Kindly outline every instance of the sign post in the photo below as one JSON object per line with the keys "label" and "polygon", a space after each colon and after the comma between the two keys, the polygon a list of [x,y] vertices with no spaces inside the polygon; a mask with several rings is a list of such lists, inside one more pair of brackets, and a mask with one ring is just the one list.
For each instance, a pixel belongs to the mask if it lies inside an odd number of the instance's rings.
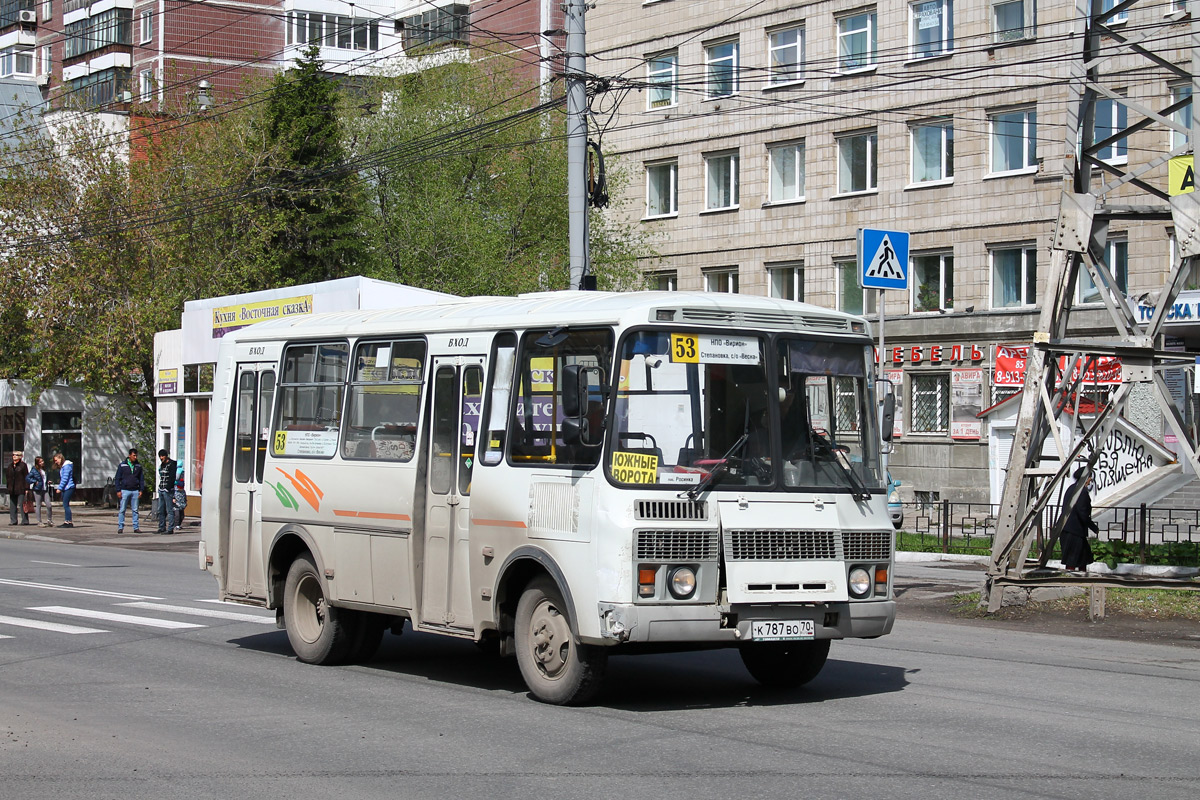
{"label": "sign post", "polygon": [[[910,236],[909,232],[879,230],[859,228],[857,240],[858,248],[859,282],[864,292],[873,288],[878,290],[879,334],[879,366],[882,370],[885,348],[885,334],[884,329],[885,313],[884,290],[889,289],[908,289],[909,277],[909,248]],[[886,481],[888,452],[884,448],[881,452],[881,463]]]}

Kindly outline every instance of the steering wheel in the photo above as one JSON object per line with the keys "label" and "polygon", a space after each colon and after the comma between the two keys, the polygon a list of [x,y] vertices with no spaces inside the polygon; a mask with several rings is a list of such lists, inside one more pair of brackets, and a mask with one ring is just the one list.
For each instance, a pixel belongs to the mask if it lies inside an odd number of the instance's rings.
{"label": "steering wheel", "polygon": [[826,431],[822,429],[815,429],[812,431],[813,437],[813,448],[814,456],[831,460],[836,460],[839,453],[845,454],[850,452],[850,448],[847,446],[835,444],[831,439]]}

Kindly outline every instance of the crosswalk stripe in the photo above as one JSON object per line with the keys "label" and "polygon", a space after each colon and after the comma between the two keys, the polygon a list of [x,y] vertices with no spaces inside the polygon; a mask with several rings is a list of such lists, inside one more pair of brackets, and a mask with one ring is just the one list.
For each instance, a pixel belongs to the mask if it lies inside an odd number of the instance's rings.
{"label": "crosswalk stripe", "polygon": [[206,627],[199,624],[99,611],[94,610],[59,606],[47,606],[43,607],[32,607],[27,610],[54,613],[78,617],[167,629],[185,629]]}
{"label": "crosswalk stripe", "polygon": [[0,624],[37,629],[68,634],[104,633],[109,632],[104,630],[77,626],[45,621],[5,616],[0,616]]}
{"label": "crosswalk stripe", "polygon": [[275,621],[274,617],[212,609],[202,609],[175,605],[147,602],[130,602],[116,604],[120,606],[187,615],[236,621],[252,622],[273,625]]}
{"label": "crosswalk stripe", "polygon": [[49,590],[126,600],[160,600],[164,598],[82,588],[9,579],[0,579],[0,585],[6,585]]}
{"label": "crosswalk stripe", "polygon": [[13,638],[13,637],[6,635],[0,634],[0,639],[8,639]]}

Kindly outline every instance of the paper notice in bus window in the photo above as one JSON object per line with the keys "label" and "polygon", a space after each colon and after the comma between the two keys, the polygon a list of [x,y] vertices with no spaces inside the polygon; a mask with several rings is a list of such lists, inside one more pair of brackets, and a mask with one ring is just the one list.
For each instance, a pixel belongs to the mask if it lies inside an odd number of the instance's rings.
{"label": "paper notice in bus window", "polygon": [[618,482],[633,484],[648,484],[656,482],[657,476],[658,457],[656,455],[630,452],[614,451],[612,454],[611,473]]}
{"label": "paper notice in bus window", "polygon": [[677,363],[727,363],[755,365],[760,364],[759,340],[753,337],[701,334],[690,334],[672,333],[671,339],[670,361]]}
{"label": "paper notice in bus window", "polygon": [[391,348],[389,347],[380,347],[376,354],[375,366],[385,368],[389,365]]}
{"label": "paper notice in bus window", "polygon": [[338,430],[328,431],[322,430],[314,431],[301,430],[297,431],[278,431],[275,436],[273,451],[274,455],[318,457],[326,457],[331,456],[336,452],[338,439]]}

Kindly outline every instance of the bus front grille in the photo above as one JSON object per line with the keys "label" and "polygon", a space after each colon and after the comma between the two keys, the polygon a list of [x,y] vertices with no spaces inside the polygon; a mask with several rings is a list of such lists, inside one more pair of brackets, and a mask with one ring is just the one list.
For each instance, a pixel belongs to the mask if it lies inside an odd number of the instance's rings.
{"label": "bus front grille", "polygon": [[775,561],[834,560],[838,559],[838,534],[834,531],[761,530],[731,530],[727,532],[726,559],[733,561]]}
{"label": "bus front grille", "polygon": [[703,501],[696,501],[673,499],[666,500],[637,500],[635,504],[635,518],[639,520],[695,520],[702,521],[707,520],[707,504]]}
{"label": "bus front grille", "polygon": [[640,561],[665,561],[680,562],[716,561],[718,556],[718,531],[680,530],[644,530],[636,532],[636,559]]}
{"label": "bus front grille", "polygon": [[892,552],[892,533],[887,531],[848,531],[843,533],[843,544],[846,561],[884,561],[890,559]]}

